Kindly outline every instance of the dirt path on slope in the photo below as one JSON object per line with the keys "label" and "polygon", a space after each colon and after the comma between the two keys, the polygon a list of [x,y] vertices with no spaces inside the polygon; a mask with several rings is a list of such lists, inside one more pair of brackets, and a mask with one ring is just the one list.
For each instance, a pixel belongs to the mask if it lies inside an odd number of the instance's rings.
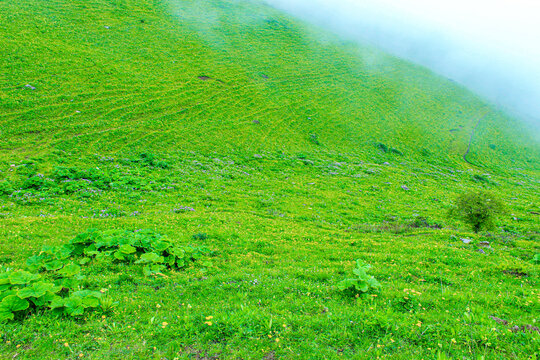
{"label": "dirt path on slope", "polygon": [[489,111],[486,111],[478,120],[476,124],[471,133],[467,149],[464,155],[463,156],[464,161],[471,165],[476,165],[472,163],[467,159],[467,157],[468,153],[469,154],[473,139],[476,131],[480,123],[489,113]]}

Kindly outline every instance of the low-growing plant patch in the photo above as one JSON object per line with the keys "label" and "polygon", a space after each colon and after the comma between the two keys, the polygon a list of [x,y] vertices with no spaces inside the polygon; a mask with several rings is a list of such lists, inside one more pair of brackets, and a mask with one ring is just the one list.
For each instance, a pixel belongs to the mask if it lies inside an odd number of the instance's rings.
{"label": "low-growing plant patch", "polygon": [[381,224],[362,224],[351,227],[349,230],[364,233],[388,233],[399,234],[408,233],[420,229],[433,229],[438,230],[443,228],[443,226],[436,222],[432,222],[427,219],[423,217],[418,217],[412,220],[400,221],[386,221]]}
{"label": "low-growing plant patch", "polygon": [[321,145],[321,143],[320,142],[317,134],[310,134],[309,137],[309,141],[315,145]]}
{"label": "low-growing plant patch", "polygon": [[11,183],[9,181],[5,180],[4,181],[0,181],[0,195],[7,194],[9,194],[13,192],[13,187]]}
{"label": "low-growing plant patch", "polygon": [[167,162],[163,160],[157,159],[157,156],[152,153],[146,152],[140,153],[140,157],[137,161],[144,166],[166,169],[170,167],[170,166]]}
{"label": "low-growing plant patch", "polygon": [[400,312],[408,312],[413,313],[422,310],[422,305],[419,300],[418,297],[420,293],[412,289],[404,289],[405,295],[401,297],[396,298],[392,303],[392,308]]}
{"label": "low-growing plant patch", "polygon": [[174,208],[172,211],[175,213],[181,213],[194,212],[195,210],[194,208],[187,206],[181,206]]}
{"label": "low-growing plant patch", "polygon": [[379,290],[381,287],[380,283],[372,276],[368,274],[369,270],[371,269],[371,265],[366,263],[359,259],[356,259],[356,268],[352,271],[355,277],[342,280],[338,285],[338,289],[344,293],[348,295],[357,295],[370,292]]}
{"label": "low-growing plant patch", "polygon": [[[131,231],[115,230],[102,232],[95,230],[91,230],[78,235],[67,244],[55,247],[44,247],[40,254],[30,257],[27,261],[28,268],[34,271],[51,271],[61,275],[66,273],[70,276],[78,274],[76,267],[87,264],[93,261],[100,262],[119,262],[144,265],[143,271],[146,276],[161,274],[165,269],[182,269],[210,253],[209,249],[205,247],[179,246],[166,237],[149,230]],[[204,267],[208,267],[212,265],[208,259],[201,262]]]}
{"label": "low-growing plant patch", "polygon": [[82,267],[92,262],[102,262],[142,264],[144,276],[164,275],[163,272],[168,269],[183,269],[198,260],[205,268],[212,265],[209,260],[202,259],[211,252],[207,247],[179,246],[166,237],[150,230],[130,231],[117,230],[105,231],[90,230],[78,235],[68,243],[58,246],[44,246],[40,253],[27,259],[26,265],[29,271],[11,270],[0,272],[0,322],[21,318],[30,313],[35,313],[40,310],[52,310],[59,314],[74,316],[84,315],[86,309],[100,309],[105,312],[110,310],[117,304],[111,299],[103,297],[101,292],[81,288],[80,281],[86,278],[81,274]]}
{"label": "low-growing plant patch", "polygon": [[74,316],[83,315],[86,309],[91,308],[101,308],[102,294],[98,291],[93,291],[85,290],[73,291],[69,288],[64,286],[62,279],[52,280],[43,279],[40,274],[17,270],[9,270],[4,272],[0,273],[0,322],[17,318],[22,318],[26,315],[32,313],[42,310],[54,310],[56,313]]}
{"label": "low-growing plant patch", "polygon": [[402,156],[404,154],[399,150],[395,148],[391,147],[390,147],[383,143],[376,143],[375,146],[380,150],[385,153],[389,153],[398,155]]}
{"label": "low-growing plant patch", "polygon": [[477,174],[472,176],[472,180],[476,182],[483,183],[489,183],[490,181],[488,177],[483,175],[479,175]]}
{"label": "low-growing plant patch", "polygon": [[195,240],[206,240],[208,239],[208,235],[205,233],[199,233],[192,235],[192,238]]}
{"label": "low-growing plant patch", "polygon": [[42,168],[43,173],[39,173],[34,165],[32,172],[19,170],[27,167],[21,164],[17,170],[4,179],[0,179],[0,197],[6,196],[18,205],[34,205],[48,202],[52,205],[57,204],[57,198],[69,199],[88,200],[92,198],[98,198],[103,195],[120,193],[130,196],[136,191],[141,192],[148,192],[168,190],[174,189],[174,184],[170,178],[162,175],[170,171],[170,165],[148,154],[127,162],[124,166],[110,162],[96,166],[79,167],[73,166],[54,166],[52,170]]}

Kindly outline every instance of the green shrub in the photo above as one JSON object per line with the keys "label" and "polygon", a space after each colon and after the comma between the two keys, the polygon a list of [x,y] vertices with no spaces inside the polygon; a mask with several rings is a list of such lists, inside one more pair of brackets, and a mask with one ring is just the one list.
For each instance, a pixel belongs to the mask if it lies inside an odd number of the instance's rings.
{"label": "green shrub", "polygon": [[377,148],[385,153],[387,153],[389,150],[388,146],[382,143],[377,143],[376,146]]}
{"label": "green shrub", "polygon": [[472,176],[472,180],[476,182],[483,183],[488,183],[490,182],[488,177],[481,175],[480,175],[477,174]]}
{"label": "green shrub", "polygon": [[13,188],[10,182],[6,180],[7,181],[0,181],[0,195],[7,194],[9,194],[13,192]]}
{"label": "green shrub", "polygon": [[192,238],[195,240],[206,240],[208,239],[208,235],[205,233],[199,233],[192,235]]}
{"label": "green shrub", "polygon": [[318,135],[314,134],[310,134],[309,139],[310,142],[316,145],[320,145],[320,142],[318,138]]}
{"label": "green shrub", "polygon": [[35,175],[33,176],[28,178],[24,181],[22,185],[22,189],[31,189],[40,190],[43,186],[45,182],[42,176],[39,176]]}
{"label": "green shrub", "polygon": [[352,278],[348,278],[338,283],[338,289],[344,293],[348,295],[356,295],[373,291],[380,289],[381,285],[374,277],[368,274],[369,270],[371,269],[371,265],[368,264],[357,258],[356,263],[357,265],[353,272],[356,276]]}
{"label": "green shrub", "polygon": [[52,173],[52,177],[58,181],[66,180],[71,179],[77,179],[77,169],[73,168],[63,167],[55,167],[55,168]]}
{"label": "green shrub", "polygon": [[387,146],[386,144],[382,143],[376,143],[375,146],[380,150],[385,153],[389,153],[398,155],[403,156],[403,153],[399,150],[395,148]]}
{"label": "green shrub", "polygon": [[469,191],[458,196],[455,203],[455,207],[451,211],[451,215],[455,216],[471,226],[473,231],[476,233],[483,229],[488,229],[492,228],[498,215],[504,213],[504,208],[501,202],[493,195],[487,192],[479,191]]}
{"label": "green shrub", "polygon": [[144,166],[157,168],[166,169],[170,168],[170,166],[166,161],[157,159],[156,155],[153,154],[148,152],[144,152],[140,154],[138,162],[142,164]]}
{"label": "green shrub", "polygon": [[37,167],[34,163],[28,162],[30,163],[25,163],[20,165],[16,167],[16,173],[21,176],[31,177],[37,173]]}

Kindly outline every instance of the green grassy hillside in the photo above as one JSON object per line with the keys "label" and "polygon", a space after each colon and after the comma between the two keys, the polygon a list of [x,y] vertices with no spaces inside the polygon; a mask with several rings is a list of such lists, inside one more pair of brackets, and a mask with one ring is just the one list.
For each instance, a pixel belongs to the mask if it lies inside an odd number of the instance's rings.
{"label": "green grassy hillside", "polygon": [[408,156],[415,158],[422,154],[446,161],[458,161],[465,152],[473,129],[480,118],[484,117],[473,140],[470,157],[478,163],[494,165],[537,160],[538,151],[519,122],[498,112],[464,89],[425,70],[371,49],[344,44],[332,37],[298,23],[259,3],[207,1],[181,1],[155,4],[151,1],[18,1],[2,3],[2,113],[2,149],[4,154],[34,155],[56,149],[81,153],[118,152],[134,148],[199,150],[303,151],[316,148],[308,141],[311,134],[316,134],[324,148],[336,151],[374,152],[373,145],[379,142],[394,146]]}
{"label": "green grassy hillside", "polygon": [[[173,0],[0,0],[0,358],[37,359],[76,358],[107,359],[273,359],[277,358],[520,359],[539,355],[539,294],[538,287],[540,146],[527,126],[454,83],[376,49],[355,45],[282,14],[258,1]],[[61,285],[57,292],[66,298],[82,290],[100,291],[100,306],[88,306],[82,314],[67,313],[76,300],[52,310],[52,301],[15,311],[3,300],[17,298],[26,285],[10,275],[21,269],[40,271],[41,280]],[[457,195],[472,190],[491,191],[507,208],[493,229],[477,234],[449,214]],[[165,235],[174,246],[204,247],[182,265],[164,265],[164,260],[141,264],[143,246],[133,242],[136,237],[158,255],[158,234]],[[351,298],[339,291],[338,284],[352,273],[357,258],[372,265],[371,273],[381,284],[381,290]],[[101,238],[78,254],[71,239]],[[35,262],[48,254],[57,257],[45,268],[35,269]],[[81,267],[79,275],[65,276],[70,264]],[[123,246],[124,255],[106,249]],[[116,304],[111,310],[102,305],[108,301]],[[53,249],[69,249],[65,257]],[[94,228],[101,235],[83,235]]]}

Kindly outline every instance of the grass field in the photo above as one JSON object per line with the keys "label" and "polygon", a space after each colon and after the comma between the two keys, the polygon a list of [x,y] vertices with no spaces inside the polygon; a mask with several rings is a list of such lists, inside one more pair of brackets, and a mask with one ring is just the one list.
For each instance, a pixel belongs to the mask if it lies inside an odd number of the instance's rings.
{"label": "grass field", "polygon": [[[107,236],[111,230],[125,230],[119,242],[148,232],[167,236],[175,246],[205,247],[209,250],[186,265],[145,276],[147,265],[135,263],[141,254],[84,261],[73,254],[61,260],[80,264],[80,277],[61,293],[89,290],[101,292],[101,300],[114,303],[112,309],[90,306],[80,315],[62,314],[49,305],[17,311],[14,319],[0,322],[0,358],[33,359],[325,359],[329,358],[456,359],[535,359],[540,355],[538,270],[540,149],[532,128],[452,82],[372,48],[354,45],[285,15],[257,1],[23,0],[0,2],[0,295],[5,300],[4,277],[19,269],[29,269],[27,261],[47,246],[61,246],[93,228]],[[492,230],[476,234],[449,214],[457,195],[470,190],[488,190],[500,197],[507,210]],[[370,273],[382,284],[380,290],[355,297],[339,292],[338,283],[351,275],[357,258],[373,266]],[[43,281],[64,281],[61,270],[41,271]]]}

